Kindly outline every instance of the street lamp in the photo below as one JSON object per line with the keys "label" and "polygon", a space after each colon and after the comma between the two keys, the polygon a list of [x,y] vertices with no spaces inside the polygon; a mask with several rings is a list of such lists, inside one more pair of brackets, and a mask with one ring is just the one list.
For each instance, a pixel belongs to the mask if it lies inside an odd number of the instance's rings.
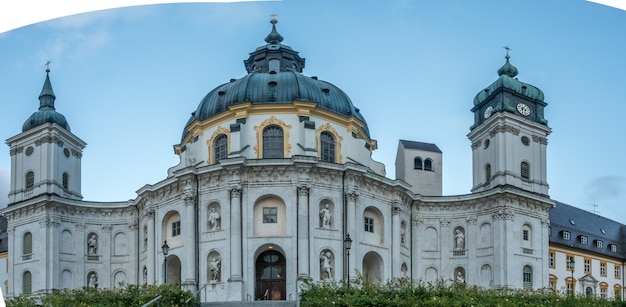
{"label": "street lamp", "polygon": [[162,248],[162,252],[164,256],[164,270],[165,272],[164,277],[164,283],[167,283],[167,256],[169,251],[169,247],[166,240],[164,243],[161,248]]}
{"label": "street lamp", "polygon": [[574,270],[575,262],[573,258],[573,257],[569,259],[568,262],[571,272],[571,285],[572,290],[571,294],[574,295],[574,289],[575,291],[574,284]]}
{"label": "street lamp", "polygon": [[350,283],[349,276],[349,269],[350,271],[349,265],[350,247],[351,249],[352,240],[349,234],[346,234],[346,235],[343,242],[344,244],[344,248],[346,252],[347,258],[347,282],[348,288]]}

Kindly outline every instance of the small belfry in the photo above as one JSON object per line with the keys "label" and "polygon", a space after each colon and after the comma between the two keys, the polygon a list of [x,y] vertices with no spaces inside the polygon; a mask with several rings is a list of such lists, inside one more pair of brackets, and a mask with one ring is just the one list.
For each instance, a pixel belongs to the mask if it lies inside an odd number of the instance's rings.
{"label": "small belfry", "polygon": [[81,190],[81,163],[82,151],[87,144],[72,133],[68,122],[62,114],[56,111],[55,104],[56,97],[50,79],[49,60],[46,64],[46,77],[39,98],[39,108],[24,122],[21,133],[5,141],[10,146],[12,177],[9,198],[9,206],[16,203],[43,195],[56,195],[72,199],[82,199]]}
{"label": "small belfry", "polygon": [[548,105],[544,100],[544,93],[535,86],[519,81],[516,77],[520,71],[510,63],[509,47],[507,45],[504,65],[497,70],[499,78],[475,96],[473,110],[475,121],[468,136],[472,143],[473,163],[473,181],[472,192],[479,192],[502,186],[510,186],[547,196],[548,190],[546,167],[546,160],[547,138],[551,131],[544,116],[544,108]]}

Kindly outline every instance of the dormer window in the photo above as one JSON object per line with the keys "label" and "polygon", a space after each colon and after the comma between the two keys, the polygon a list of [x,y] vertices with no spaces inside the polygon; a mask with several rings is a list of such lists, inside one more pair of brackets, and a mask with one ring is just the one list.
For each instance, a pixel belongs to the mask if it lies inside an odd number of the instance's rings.
{"label": "dormer window", "polygon": [[612,252],[617,252],[617,245],[613,244],[610,244],[609,247]]}
{"label": "dormer window", "polygon": [[581,234],[580,239],[580,243],[582,244],[586,244],[584,245],[588,244],[588,238],[586,236],[582,236]]}
{"label": "dormer window", "polygon": [[562,234],[563,239],[568,240],[570,240],[571,236],[570,232],[568,231],[563,231]]}
{"label": "dormer window", "polygon": [[596,240],[596,247],[599,248],[603,248],[603,241],[601,240]]}

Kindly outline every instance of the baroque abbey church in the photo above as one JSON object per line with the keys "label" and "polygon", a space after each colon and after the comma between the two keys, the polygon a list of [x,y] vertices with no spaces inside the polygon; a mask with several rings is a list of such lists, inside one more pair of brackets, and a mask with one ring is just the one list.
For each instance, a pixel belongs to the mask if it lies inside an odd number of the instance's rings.
{"label": "baroque abbey church", "polygon": [[[549,250],[550,212],[556,203],[549,198],[546,168],[547,137],[551,131],[544,116],[544,95],[540,89],[515,78],[518,73],[507,55],[495,81],[478,92],[470,106],[474,119],[468,135],[473,167],[472,189],[469,195],[442,196],[442,151],[434,144],[399,139],[395,166],[397,179],[386,178],[384,165],[370,158],[377,144],[364,116],[344,91],[326,81],[303,74],[305,59],[282,40],[274,18],[264,44],[252,51],[244,62],[247,75],[209,90],[183,128],[180,143],[173,146],[181,162],[169,169],[164,180],[141,187],[133,200],[116,202],[83,201],[81,191],[81,158],[86,144],[57,109],[49,69],[46,74],[38,110],[25,121],[22,132],[6,140],[11,156],[11,182],[8,207],[1,212],[8,221],[9,281],[7,297],[23,294],[44,294],[66,288],[94,287],[113,288],[123,283],[140,284],[180,283],[185,289],[198,292],[202,302],[273,300],[296,301],[300,285],[307,280],[318,282],[354,279],[359,273],[366,282],[383,282],[396,277],[430,282],[445,280],[489,287],[534,288],[551,287]],[[170,247],[165,257],[162,247]]]}

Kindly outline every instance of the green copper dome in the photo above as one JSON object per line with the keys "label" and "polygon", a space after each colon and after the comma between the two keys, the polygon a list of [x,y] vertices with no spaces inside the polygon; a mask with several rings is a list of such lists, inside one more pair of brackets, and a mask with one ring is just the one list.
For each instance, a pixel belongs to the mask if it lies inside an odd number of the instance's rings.
{"label": "green copper dome", "polygon": [[49,76],[50,69],[46,69],[46,78],[39,98],[40,102],[40,108],[26,120],[22,128],[22,132],[24,132],[46,123],[55,123],[67,130],[71,132],[70,127],[67,121],[63,115],[55,110],[54,103],[56,97],[53,91]]}
{"label": "green copper dome", "polygon": [[347,94],[331,83],[317,79],[317,77],[308,77],[302,74],[305,62],[293,49],[281,43],[283,38],[276,30],[276,20],[272,19],[272,31],[265,39],[267,45],[261,46],[251,53],[249,59],[244,61],[248,74],[240,79],[234,79],[213,89],[202,100],[196,110],[188,121],[183,132],[182,141],[188,135],[188,128],[193,122],[205,120],[228,110],[229,106],[244,103],[250,103],[254,105],[269,104],[290,104],[295,101],[317,102],[317,107],[348,117],[355,117],[364,123],[363,131],[369,138],[369,131],[364,118],[353,104]]}
{"label": "green copper dome", "polygon": [[474,105],[479,105],[500,89],[508,89],[528,98],[533,100],[544,101],[544,93],[538,88],[532,85],[519,81],[516,77],[518,73],[518,69],[509,62],[509,57],[507,53],[506,62],[498,71],[499,78],[486,88],[478,93],[474,99]]}

